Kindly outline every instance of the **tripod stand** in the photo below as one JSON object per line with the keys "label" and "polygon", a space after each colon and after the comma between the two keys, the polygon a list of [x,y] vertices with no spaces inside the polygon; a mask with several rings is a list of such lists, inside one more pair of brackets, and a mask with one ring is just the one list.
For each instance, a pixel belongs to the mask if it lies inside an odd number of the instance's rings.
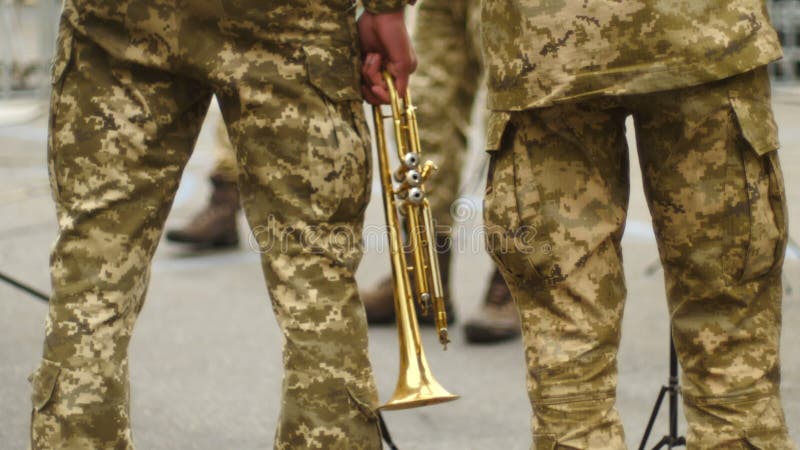
{"label": "tripod stand", "polygon": [[670,352],[669,375],[668,384],[662,387],[658,396],[640,445],[638,450],[644,450],[659,412],[661,404],[666,394],[669,394],[669,434],[665,436],[651,450],[656,450],[665,446],[669,449],[680,446],[685,446],[686,442],[685,438],[678,435],[677,425],[678,415],[678,397],[680,389],[678,377],[678,366],[677,355],[673,340],[670,336]]}

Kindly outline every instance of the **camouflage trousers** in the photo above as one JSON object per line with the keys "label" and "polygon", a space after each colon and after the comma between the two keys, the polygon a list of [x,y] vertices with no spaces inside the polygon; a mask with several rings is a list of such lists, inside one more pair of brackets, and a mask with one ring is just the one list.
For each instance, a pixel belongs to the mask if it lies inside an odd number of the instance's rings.
{"label": "camouflage trousers", "polygon": [[451,206],[458,196],[461,174],[471,121],[471,115],[483,75],[479,29],[479,0],[426,0],[419,5],[414,31],[414,41],[418,59],[418,68],[410,82],[420,128],[420,143],[425,158],[433,160],[441,169],[435,174],[432,184],[435,188],[428,192],[433,217],[442,233],[446,234],[453,224]]}
{"label": "camouflage trousers", "polygon": [[625,449],[623,430],[615,405],[621,319],[626,292],[620,248],[629,196],[628,156],[624,120],[633,115],[645,190],[665,274],[672,331],[682,370],[682,390],[688,424],[688,449],[744,449],[783,450],[795,448],[788,439],[779,394],[779,342],[781,318],[781,271],[787,236],[785,196],[777,152],[777,132],[771,110],[769,81],[763,69],[701,86],[645,95],[604,98],[516,112],[494,112],[487,137],[492,156],[484,210],[488,246],[511,288],[522,318],[535,449]]}
{"label": "camouflage trousers", "polygon": [[[354,11],[328,11],[318,3],[309,4],[297,18],[271,17],[300,9],[247,6],[243,10],[260,12],[269,26],[260,30],[258,22],[231,20],[236,5],[226,6],[224,19],[180,17],[198,10],[167,2],[149,12],[136,2],[136,15],[109,13],[101,8],[128,3],[105,2],[86,16],[68,0],[63,13],[54,70],[48,159],[59,229],[51,260],[53,285],[42,362],[32,376],[32,449],[133,449],[129,405],[128,348],[136,318],[143,307],[152,259],[184,167],[192,151],[211,98],[216,95],[234,145],[239,168],[238,181],[247,218],[257,240],[274,312],[285,339],[283,350],[284,377],[280,417],[274,445],[278,449],[379,449],[381,444],[376,414],[377,394],[368,358],[366,320],[354,277],[361,255],[362,218],[369,196],[370,146],[359,92]],[[198,48],[159,46],[176,40],[157,33],[181,30],[180,43]],[[295,27],[315,25],[321,29],[283,34],[274,23]]]}

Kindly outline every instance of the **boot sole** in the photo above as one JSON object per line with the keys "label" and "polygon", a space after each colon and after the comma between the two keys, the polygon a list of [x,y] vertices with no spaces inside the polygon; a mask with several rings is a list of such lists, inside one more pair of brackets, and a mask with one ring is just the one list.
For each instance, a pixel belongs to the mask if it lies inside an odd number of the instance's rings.
{"label": "boot sole", "polygon": [[167,233],[166,240],[170,242],[188,244],[196,246],[198,248],[217,248],[234,247],[239,245],[238,237],[234,239],[225,238],[211,241],[199,241],[177,234]]}
{"label": "boot sole", "polygon": [[394,316],[389,317],[373,318],[368,317],[367,320],[368,325],[378,325],[376,326],[390,325],[395,324],[396,320]]}
{"label": "boot sole", "polygon": [[521,335],[520,330],[513,330],[515,331],[493,329],[471,324],[465,324],[465,333],[467,341],[471,343],[484,344],[498,343],[515,339]]}

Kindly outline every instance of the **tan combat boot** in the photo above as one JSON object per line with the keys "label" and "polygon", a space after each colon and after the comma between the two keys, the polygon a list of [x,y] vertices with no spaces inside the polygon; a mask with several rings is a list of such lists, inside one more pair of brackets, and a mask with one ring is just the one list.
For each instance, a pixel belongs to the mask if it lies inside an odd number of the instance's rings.
{"label": "tan combat boot", "polygon": [[[361,297],[366,310],[368,324],[389,324],[395,322],[394,293],[392,277],[390,275],[379,282],[376,287],[369,291],[361,293]],[[446,237],[437,237],[437,248],[441,249],[438,253],[440,270],[445,297],[445,308],[448,324],[454,323],[455,317],[453,304],[450,298],[449,281],[451,247]],[[419,309],[419,305],[415,304],[417,316],[420,324],[429,325],[434,325],[433,314],[422,316]]]}
{"label": "tan combat boot", "polygon": [[199,248],[216,247],[230,247],[237,246],[239,241],[236,216],[240,206],[237,184],[212,176],[213,191],[208,205],[201,211],[183,228],[174,230],[169,230],[166,235],[167,240],[174,242],[190,244]]}
{"label": "tan combat boot", "polygon": [[477,316],[469,320],[465,325],[465,332],[468,342],[475,343],[494,343],[514,338],[520,335],[520,320],[518,310],[509,290],[499,270],[495,269],[482,306]]}

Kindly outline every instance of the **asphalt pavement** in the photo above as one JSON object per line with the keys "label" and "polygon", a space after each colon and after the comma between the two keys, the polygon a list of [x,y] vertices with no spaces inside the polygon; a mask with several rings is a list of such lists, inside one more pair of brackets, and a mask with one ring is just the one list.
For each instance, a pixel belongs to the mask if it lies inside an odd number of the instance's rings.
{"label": "asphalt pavement", "polygon": [[[260,271],[258,254],[251,245],[246,226],[241,222],[242,246],[232,251],[196,253],[164,241],[155,257],[147,303],[138,321],[130,349],[133,434],[139,450],[186,449],[270,449],[279,409],[281,377],[281,341]],[[453,282],[457,319],[450,348],[442,352],[431,332],[424,332],[424,344],[433,373],[446,388],[463,396],[459,401],[436,406],[384,413],[390,429],[400,449],[439,450],[465,449],[486,450],[527,449],[530,444],[530,407],[525,388],[525,370],[520,340],[489,346],[467,345],[460,325],[478,308],[492,269],[480,236],[480,172],[485,166],[477,128],[464,176]],[[668,379],[668,324],[662,274],[635,158],[632,162],[632,197],[624,244],[628,295],[620,354],[618,403],[630,448],[636,448],[660,388]],[[0,101],[0,271],[44,291],[49,291],[48,258],[57,228],[46,174],[46,121],[37,105]],[[41,352],[46,305],[25,292],[0,281],[0,449],[25,449],[30,417],[30,389],[25,377],[36,368]],[[800,143],[800,88],[778,86],[775,93],[775,109],[780,128],[781,154],[789,198],[790,231],[795,240],[786,259],[783,342],[783,401],[793,438],[800,440],[800,266]],[[219,113],[212,111],[184,178],[167,227],[181,226],[206,202],[209,187],[206,176],[212,164],[213,124]],[[370,350],[382,401],[388,399],[396,383],[398,368],[397,334],[392,326],[370,329]],[[388,273],[389,260],[381,240],[368,236],[366,254],[357,278],[367,288]],[[377,227],[383,224],[380,197],[375,184],[366,222]],[[655,426],[651,446],[667,432],[665,408]],[[681,415],[680,431],[686,429]]]}

